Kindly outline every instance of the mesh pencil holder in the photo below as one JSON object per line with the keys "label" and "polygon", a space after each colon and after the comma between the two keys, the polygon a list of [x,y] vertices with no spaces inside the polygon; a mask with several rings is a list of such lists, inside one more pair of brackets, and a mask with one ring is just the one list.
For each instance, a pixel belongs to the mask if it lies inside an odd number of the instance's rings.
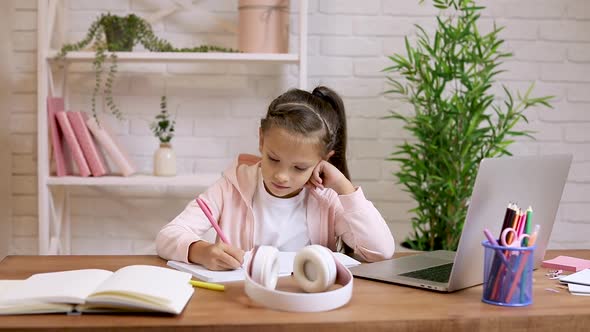
{"label": "mesh pencil holder", "polygon": [[512,307],[525,306],[532,304],[533,257],[536,246],[528,247],[509,247],[491,244],[488,240],[482,242],[484,249],[484,263],[483,280],[484,278],[482,301],[489,304]]}

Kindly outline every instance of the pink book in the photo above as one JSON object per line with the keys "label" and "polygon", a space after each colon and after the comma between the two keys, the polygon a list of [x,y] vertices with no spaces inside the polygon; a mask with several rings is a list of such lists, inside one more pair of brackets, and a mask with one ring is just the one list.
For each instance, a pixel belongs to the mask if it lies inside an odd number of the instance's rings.
{"label": "pink book", "polygon": [[93,176],[97,177],[105,175],[107,172],[104,161],[86,125],[87,116],[85,113],[77,111],[69,111],[67,115],[74,132]]}
{"label": "pink book", "polygon": [[66,141],[69,147],[74,161],[78,169],[79,175],[83,177],[87,177],[91,175],[91,171],[90,170],[87,162],[84,156],[80,145],[76,137],[67,115],[65,111],[60,111],[56,113],[57,121],[64,135]]}
{"label": "pink book", "polygon": [[49,126],[51,144],[53,152],[53,158],[55,163],[57,176],[66,176],[70,173],[68,170],[64,153],[63,139],[63,135],[58,125],[55,113],[64,110],[64,99],[55,97],[47,97],[47,108],[48,114],[47,114]]}
{"label": "pink book", "polygon": [[136,168],[126,152],[118,142],[104,119],[99,120],[101,124],[98,124],[94,118],[90,117],[86,121],[86,125],[90,131],[104,150],[107,156],[120,170],[123,176],[129,176],[136,172]]}
{"label": "pink book", "polygon": [[543,267],[553,269],[560,269],[564,271],[578,272],[585,269],[590,268],[590,260],[578,258],[567,256],[558,256],[558,257],[548,260],[543,261],[541,265]]}

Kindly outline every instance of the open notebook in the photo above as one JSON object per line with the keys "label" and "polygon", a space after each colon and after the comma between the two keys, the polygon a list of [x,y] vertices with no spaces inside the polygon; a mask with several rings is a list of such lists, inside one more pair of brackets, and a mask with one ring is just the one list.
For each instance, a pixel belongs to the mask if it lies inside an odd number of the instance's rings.
{"label": "open notebook", "polygon": [[[189,264],[177,261],[168,261],[167,265],[178,270],[190,273],[198,279],[208,282],[219,282],[217,283],[245,280],[243,267],[235,270],[225,271],[212,271],[200,265],[194,264]],[[293,271],[293,265],[296,253],[297,252],[279,252],[279,277],[290,275]],[[361,264],[360,262],[344,254],[337,252],[332,253],[340,263],[347,267],[357,266]],[[249,251],[245,253],[244,262],[250,261],[249,260],[251,252]]]}
{"label": "open notebook", "polygon": [[0,315],[17,314],[95,312],[158,312],[174,314],[180,314],[195,290],[189,283],[191,274],[161,267],[144,265],[132,265],[120,269],[115,272],[98,269],[87,269],[35,274],[25,280],[0,280]]}

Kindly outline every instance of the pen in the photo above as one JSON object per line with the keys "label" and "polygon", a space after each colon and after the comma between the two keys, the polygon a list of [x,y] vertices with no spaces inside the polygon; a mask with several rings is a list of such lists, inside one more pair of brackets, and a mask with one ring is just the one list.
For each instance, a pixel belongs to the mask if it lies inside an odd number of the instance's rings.
{"label": "pen", "polygon": [[[526,211],[526,216],[524,228],[524,233],[528,235],[531,235],[532,227],[532,213],[533,211],[531,206],[529,206]],[[523,277],[520,282],[520,302],[523,303],[525,302],[525,283],[524,283],[528,278],[528,273],[529,272],[525,271],[523,273]],[[530,245],[529,240],[529,238],[525,238],[522,245],[527,248]]]}
{"label": "pen", "polygon": [[192,286],[211,290],[219,291],[223,291],[225,290],[225,286],[221,284],[212,283],[200,281],[193,280],[189,280],[189,282]]}
{"label": "pen", "polygon": [[533,232],[530,238],[528,246],[533,246],[536,241],[536,239],[538,235],[540,229],[540,225],[538,223],[535,227]]}
{"label": "pen", "polygon": [[519,236],[525,233],[527,218],[528,220],[528,213],[529,211],[527,207],[527,210],[523,210],[523,214],[520,225],[519,226],[519,230],[518,234]]}
{"label": "pen", "polygon": [[[532,215],[533,211],[531,206],[529,206],[526,211],[527,216],[525,226],[524,233],[529,235],[531,234],[532,226]],[[525,238],[524,243],[525,247],[529,245],[529,239],[527,238]]]}
{"label": "pen", "polygon": [[[519,266],[515,276],[509,289],[509,291],[505,299],[505,302],[508,303],[510,302],[515,291],[516,285],[520,278],[524,270],[528,257],[521,257]],[[534,231],[530,238],[529,247],[531,247],[534,245],[540,229],[540,225],[538,224],[534,227]],[[526,252],[525,255],[529,255],[533,252]]]}
{"label": "pen", "polygon": [[223,243],[230,245],[229,241],[226,237],[217,223],[212,216],[211,210],[209,208],[205,202],[205,201],[198,197],[197,196],[196,201],[197,203],[206,216],[209,221],[217,233]]}
{"label": "pen", "polygon": [[[504,302],[509,303],[511,301],[516,288],[516,286],[520,279],[522,275],[528,259],[528,255],[532,254],[532,252],[526,252],[521,255],[525,257],[519,257],[520,261],[519,259],[518,269],[515,275],[509,288],[508,294],[506,296]],[[521,285],[521,293],[523,292],[522,287]]]}
{"label": "pen", "polygon": [[[497,273],[493,279],[493,286],[491,290],[491,298],[495,300],[499,300],[501,291],[502,285],[503,280],[510,271],[506,271],[507,265],[501,265],[499,261],[495,260],[493,264],[492,271],[496,271]],[[510,215],[508,216],[509,220],[504,220],[506,227],[503,227],[502,232],[507,228],[511,228],[516,229],[518,224],[521,211],[517,204],[512,204],[510,210]],[[513,238],[515,234],[514,235],[511,231],[506,238],[506,242],[510,243],[514,240]],[[503,251],[506,259],[513,259],[515,258],[509,255],[510,251]]]}
{"label": "pen", "polygon": [[[495,246],[496,246],[500,245],[498,243],[491,233],[488,229],[484,229],[484,234],[490,243],[491,244]],[[496,249],[496,253],[498,257],[500,257],[505,265],[508,265],[508,262],[506,258],[502,252],[498,249]]]}
{"label": "pen", "polygon": [[[498,277],[495,271],[501,272],[498,270],[502,267],[506,267],[510,264],[507,259],[504,255],[500,249],[496,249],[496,254],[493,261],[492,268],[489,272],[491,278],[484,292],[488,294],[493,294],[495,286]],[[488,229],[484,229],[484,234],[490,243],[495,246],[498,246],[499,244]],[[498,256],[504,265],[496,264],[498,261]]]}
{"label": "pen", "polygon": [[[499,259],[497,254],[493,259],[492,266],[490,272],[492,275],[488,284],[488,287],[484,290],[486,293],[488,298],[494,298],[497,290],[499,280],[498,279],[502,271],[502,268],[507,265],[501,265],[501,261]],[[500,232],[502,232],[507,228],[511,226],[513,220],[516,213],[517,205],[513,203],[509,203],[506,210],[501,230]],[[502,262],[507,262],[507,258],[505,256]]]}

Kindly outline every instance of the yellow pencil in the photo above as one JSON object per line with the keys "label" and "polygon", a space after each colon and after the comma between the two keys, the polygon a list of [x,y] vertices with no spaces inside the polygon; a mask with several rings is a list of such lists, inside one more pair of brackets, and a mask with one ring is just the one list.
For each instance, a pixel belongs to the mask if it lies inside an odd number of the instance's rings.
{"label": "yellow pencil", "polygon": [[224,291],[225,287],[224,285],[220,284],[206,282],[194,280],[189,280],[189,282],[192,286],[211,290],[220,291]]}

